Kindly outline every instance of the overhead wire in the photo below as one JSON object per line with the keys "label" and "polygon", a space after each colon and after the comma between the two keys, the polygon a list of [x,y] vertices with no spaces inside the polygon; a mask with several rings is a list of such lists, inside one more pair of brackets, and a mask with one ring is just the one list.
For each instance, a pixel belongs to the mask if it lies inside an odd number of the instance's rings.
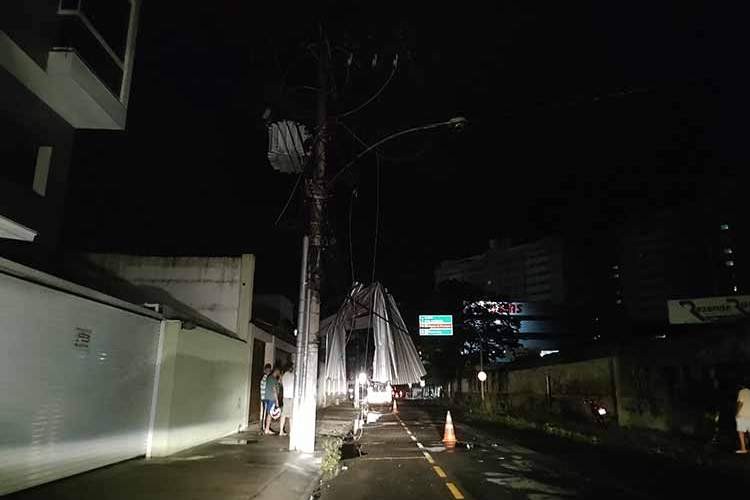
{"label": "overhead wire", "polygon": [[281,211],[274,222],[274,226],[278,225],[278,224],[284,215],[292,201],[304,173],[304,169],[303,171],[299,173],[291,191]]}
{"label": "overhead wire", "polygon": [[428,124],[414,127],[396,132],[385,137],[379,140],[359,153],[350,161],[345,165],[328,181],[328,185],[332,186],[341,175],[346,172],[360,159],[368,153],[384,143],[391,140],[414,132],[434,129],[447,126],[458,127],[462,126],[467,120],[459,117],[447,121]]}
{"label": "overhead wire", "polygon": [[373,249],[372,276],[371,280],[374,284],[376,273],[376,263],[378,246],[380,211],[380,157],[376,155],[376,190],[375,221],[375,225]]}
{"label": "overhead wire", "polygon": [[398,55],[396,55],[393,62],[393,66],[390,74],[386,80],[383,84],[373,95],[358,106],[346,112],[337,115],[337,118],[343,118],[351,115],[363,109],[372,102],[379,97],[381,93],[385,90],[390,83],[394,76],[396,72],[398,64]]}
{"label": "overhead wire", "polygon": [[[410,161],[415,161],[424,155],[432,147],[429,143],[415,153],[407,156],[396,157],[384,154],[380,151],[376,150],[375,153],[377,155],[383,160],[393,163],[400,163]],[[342,121],[337,121],[336,124],[341,127],[358,143],[366,148],[371,146],[361,138],[352,128]]]}
{"label": "overhead wire", "polygon": [[353,248],[352,231],[353,207],[354,200],[357,195],[357,191],[355,186],[352,190],[350,200],[348,221],[349,251],[350,262],[351,272],[351,282],[353,287],[355,281],[355,268]]}

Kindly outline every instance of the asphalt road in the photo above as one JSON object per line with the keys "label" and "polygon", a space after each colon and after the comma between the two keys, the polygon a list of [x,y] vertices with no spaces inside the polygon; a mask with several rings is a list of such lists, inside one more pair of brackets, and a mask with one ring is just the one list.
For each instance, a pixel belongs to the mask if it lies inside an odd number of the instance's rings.
{"label": "asphalt road", "polygon": [[386,411],[377,415],[378,420],[367,425],[359,442],[362,455],[344,459],[344,469],[339,476],[325,484],[321,493],[322,500],[397,499],[403,498],[458,500],[462,498],[480,500],[508,499],[611,498],[645,499],[660,498],[729,498],[750,493],[750,476],[740,477],[675,462],[662,457],[615,451],[532,433],[522,433],[492,428],[477,429],[456,421],[458,440],[468,443],[447,451],[441,442],[445,419],[445,408],[405,401],[400,403],[398,416]]}

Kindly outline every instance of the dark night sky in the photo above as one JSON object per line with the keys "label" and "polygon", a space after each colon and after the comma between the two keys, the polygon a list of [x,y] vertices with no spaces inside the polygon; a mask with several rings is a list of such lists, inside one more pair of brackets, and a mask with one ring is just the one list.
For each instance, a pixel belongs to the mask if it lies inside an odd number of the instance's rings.
{"label": "dark night sky", "polygon": [[[343,26],[363,40],[351,89],[342,85],[341,110],[363,101],[388,75],[387,65],[369,67],[373,46],[387,59],[398,48],[401,63],[394,79],[377,101],[347,123],[369,142],[404,127],[464,115],[472,124],[460,134],[439,132],[410,137],[389,145],[384,153],[404,161],[382,163],[381,235],[376,276],[407,302],[431,288],[431,270],[440,259],[482,252],[489,237],[529,238],[550,233],[586,235],[626,216],[707,197],[718,176],[735,176],[749,159],[742,140],[748,108],[740,16],[713,8],[666,2],[636,4],[516,2],[500,7],[471,2],[390,7],[385,3],[347,2],[348,8],[281,5],[260,10],[256,2],[220,0],[178,10],[159,2],[144,2],[128,130],[123,133],[79,133],[66,218],[66,248],[73,250],[106,250],[166,254],[258,254],[258,291],[281,291],[294,298],[299,269],[299,205],[294,203],[279,227],[272,225],[295,179],[273,171],[265,158],[266,137],[261,115],[266,104],[307,113],[314,103],[313,93],[278,94],[280,75],[286,71],[288,86],[315,84],[314,63],[303,45],[322,10],[332,33]],[[353,207],[355,262],[360,280],[370,280],[374,219],[374,157],[370,157],[337,190],[331,203],[337,245],[331,249],[333,279],[346,283],[349,275],[347,219],[351,185],[357,184],[359,195]],[[341,130],[337,138],[337,157],[342,161],[357,148]]]}

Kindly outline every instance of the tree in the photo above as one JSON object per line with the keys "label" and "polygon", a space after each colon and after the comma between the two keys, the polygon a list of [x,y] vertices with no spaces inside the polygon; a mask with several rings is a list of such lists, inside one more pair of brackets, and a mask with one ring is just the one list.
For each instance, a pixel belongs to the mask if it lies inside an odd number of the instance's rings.
{"label": "tree", "polygon": [[519,321],[506,313],[499,312],[496,301],[479,288],[467,283],[451,280],[441,284],[431,300],[422,308],[433,312],[453,315],[454,333],[450,338],[422,338],[422,352],[428,363],[430,376],[439,381],[445,381],[455,378],[468,366],[479,365],[481,355],[487,365],[504,358],[515,357],[520,347],[518,340]]}

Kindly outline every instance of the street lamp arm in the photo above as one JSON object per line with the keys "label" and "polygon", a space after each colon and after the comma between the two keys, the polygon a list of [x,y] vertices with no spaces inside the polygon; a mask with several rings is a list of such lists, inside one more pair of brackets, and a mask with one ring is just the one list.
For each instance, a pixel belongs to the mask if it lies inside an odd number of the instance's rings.
{"label": "street lamp arm", "polygon": [[329,187],[333,185],[338,178],[345,172],[351,168],[355,163],[367,154],[380,146],[386,142],[411,133],[433,129],[447,126],[459,129],[465,126],[468,121],[463,117],[455,117],[447,121],[440,122],[414,127],[397,132],[385,137],[371,145],[359,153],[333,176],[329,182]]}

